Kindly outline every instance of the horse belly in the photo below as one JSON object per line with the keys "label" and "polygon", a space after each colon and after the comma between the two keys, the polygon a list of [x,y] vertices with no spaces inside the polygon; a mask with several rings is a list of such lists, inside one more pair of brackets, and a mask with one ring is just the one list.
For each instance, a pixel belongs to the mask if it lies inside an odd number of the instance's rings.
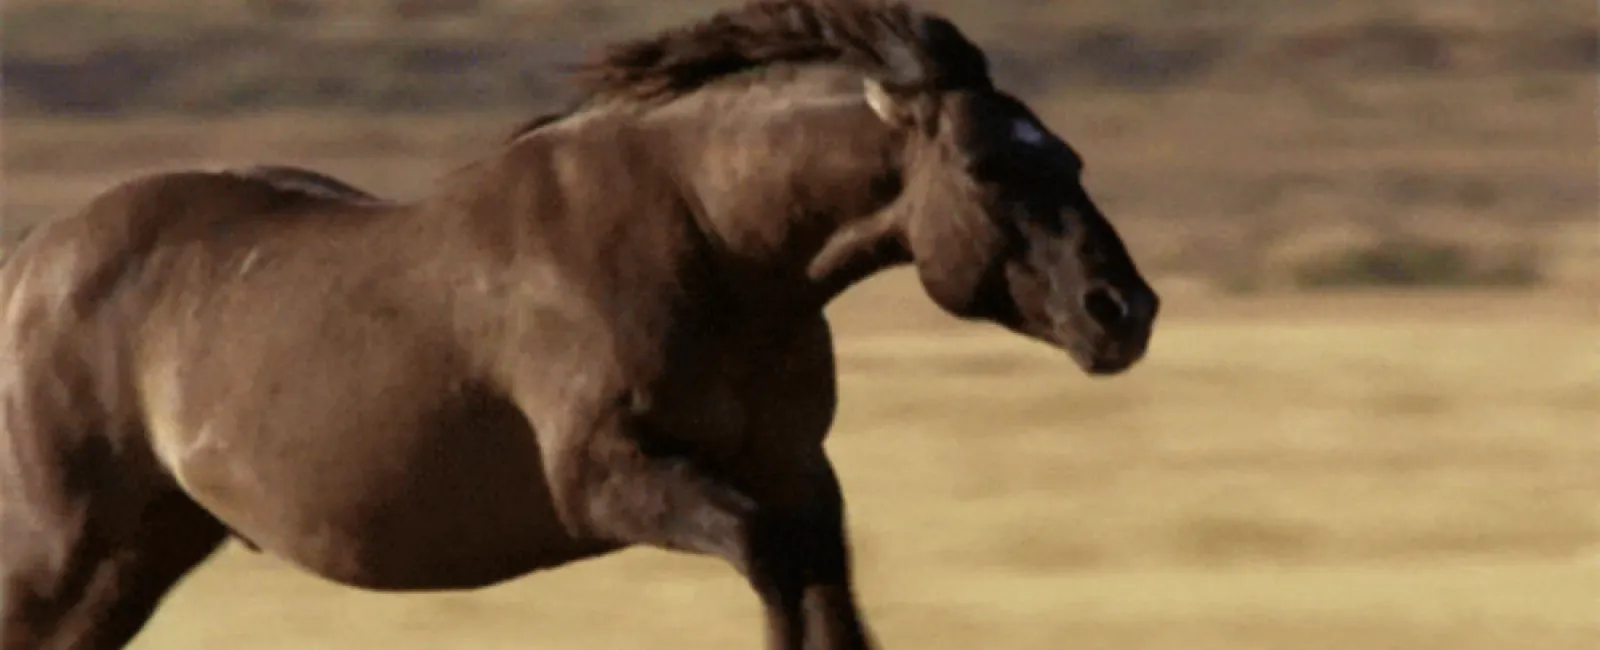
{"label": "horse belly", "polygon": [[375,590],[433,590],[477,588],[616,549],[614,545],[571,537],[558,519],[546,481],[536,440],[518,415],[508,413],[438,422],[430,426],[373,436],[371,431],[295,436],[298,452],[292,462],[281,456],[220,451],[192,455],[176,469],[191,494],[244,538],[264,550],[334,582]]}

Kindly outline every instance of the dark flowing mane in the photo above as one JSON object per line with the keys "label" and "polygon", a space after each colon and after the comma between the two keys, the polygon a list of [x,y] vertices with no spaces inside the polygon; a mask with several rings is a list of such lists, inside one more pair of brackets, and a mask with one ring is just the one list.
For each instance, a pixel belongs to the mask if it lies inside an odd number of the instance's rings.
{"label": "dark flowing mane", "polygon": [[[990,80],[986,55],[944,17],[886,0],[758,0],[719,12],[698,22],[665,30],[653,35],[605,46],[597,57],[572,69],[572,77],[584,97],[577,106],[602,98],[643,102],[678,97],[730,76],[775,64],[834,63],[848,64],[897,88],[988,87]],[[572,109],[541,116],[519,126],[513,139],[572,113]]]}

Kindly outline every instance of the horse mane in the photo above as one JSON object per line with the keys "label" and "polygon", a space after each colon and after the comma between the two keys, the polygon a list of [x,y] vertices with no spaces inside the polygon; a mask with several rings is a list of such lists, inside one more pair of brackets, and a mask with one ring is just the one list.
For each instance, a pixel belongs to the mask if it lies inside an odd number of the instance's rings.
{"label": "horse mane", "polygon": [[948,20],[937,14],[913,9],[904,2],[885,0],[754,0],[696,22],[603,47],[598,56],[569,70],[582,98],[571,109],[543,115],[522,124],[513,134],[512,140],[571,114],[579,107],[599,99],[645,102],[676,98],[733,75],[777,64],[838,63],[848,65],[897,89],[941,89],[991,86],[987,57]]}

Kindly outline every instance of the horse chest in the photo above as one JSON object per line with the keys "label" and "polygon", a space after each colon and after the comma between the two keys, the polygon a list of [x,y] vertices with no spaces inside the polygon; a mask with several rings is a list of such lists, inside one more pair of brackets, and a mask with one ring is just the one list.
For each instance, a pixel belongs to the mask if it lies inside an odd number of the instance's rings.
{"label": "horse chest", "polygon": [[648,413],[659,434],[677,443],[690,445],[706,453],[724,453],[740,447],[756,413],[744,384],[748,375],[739,368],[717,363],[702,363],[691,372],[665,379],[649,397]]}
{"label": "horse chest", "polygon": [[768,446],[821,441],[831,423],[835,405],[835,384],[831,366],[817,369],[810,354],[769,354],[711,360],[698,366],[693,375],[664,382],[658,410],[662,431],[680,443],[687,443],[701,452],[732,461]]}

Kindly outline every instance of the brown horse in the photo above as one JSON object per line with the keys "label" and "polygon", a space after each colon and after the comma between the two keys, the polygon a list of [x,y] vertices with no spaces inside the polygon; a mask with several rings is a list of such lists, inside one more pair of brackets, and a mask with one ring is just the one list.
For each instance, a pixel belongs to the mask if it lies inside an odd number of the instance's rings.
{"label": "brown horse", "polygon": [[989,321],[1064,350],[1088,374],[1117,374],[1144,356],[1158,300],[1081,184],[1082,160],[1018,100],[993,86],[984,54],[945,19],[902,6],[843,0],[762,0],[688,26],[610,48],[576,73],[587,98],[574,110],[534,123],[492,156],[446,176],[428,198],[390,203],[304,169],[158,173],[127,182],[95,197],[81,213],[39,227],[0,272],[0,607],[4,650],[123,647],[141,628],[168,590],[232,534],[328,580],[374,591],[475,589],[637,544],[720,557],[743,574],[764,604],[771,648],[865,648],[871,644],[854,599],[841,493],[823,446],[836,409],[835,365],[824,304],[857,281],[892,264],[913,263],[929,296],[954,316]]}

